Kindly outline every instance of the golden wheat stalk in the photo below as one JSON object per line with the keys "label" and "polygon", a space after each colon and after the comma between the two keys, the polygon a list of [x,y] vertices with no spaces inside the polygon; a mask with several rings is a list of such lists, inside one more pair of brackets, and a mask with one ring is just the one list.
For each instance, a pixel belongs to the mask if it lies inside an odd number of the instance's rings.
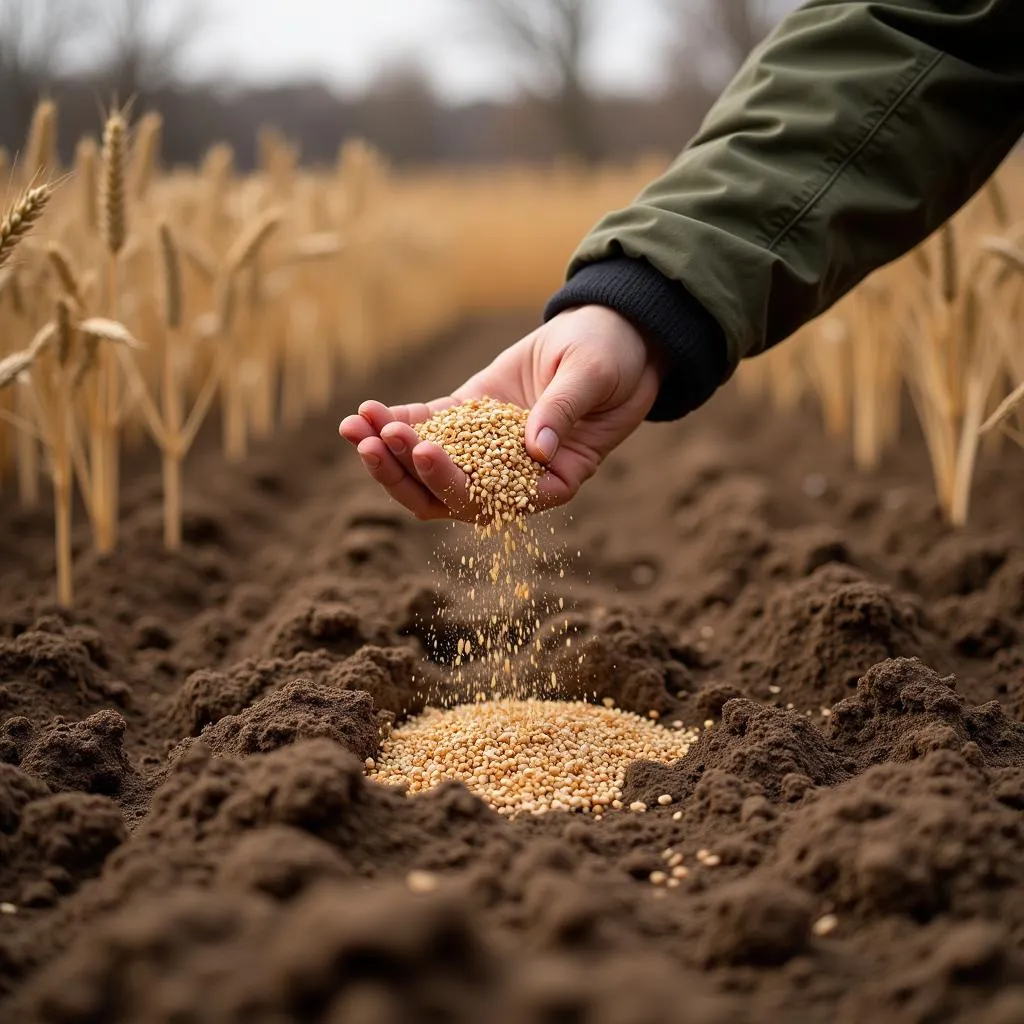
{"label": "golden wheat stalk", "polygon": [[125,177],[127,125],[122,114],[116,111],[109,116],[104,129],[102,155],[103,171],[100,183],[100,207],[102,214],[102,230],[105,244],[109,253],[115,256],[121,252],[126,238]]}
{"label": "golden wheat stalk", "polygon": [[131,195],[136,202],[144,200],[159,166],[163,126],[163,118],[158,112],[150,112],[143,116],[138,123],[133,151],[131,182]]}
{"label": "golden wheat stalk", "polygon": [[64,248],[57,242],[50,242],[47,248],[47,258],[59,281],[65,294],[70,298],[79,312],[83,311],[85,303],[81,284],[72,264],[71,258]]}
{"label": "golden wheat stalk", "polygon": [[52,186],[46,184],[26,189],[19,197],[0,223],[0,268],[6,264],[23,238],[27,235],[42,215],[52,195]]}
{"label": "golden wheat stalk", "polygon": [[83,137],[76,146],[74,162],[74,175],[80,190],[82,208],[84,215],[84,225],[90,233],[97,231],[99,224],[98,214],[100,193],[98,179],[99,152],[95,139],[88,137]]}
{"label": "golden wheat stalk", "polygon": [[232,277],[251,264],[270,236],[279,226],[283,217],[283,211],[277,207],[266,211],[247,229],[241,233],[229,250],[224,260],[224,269],[227,276]]}
{"label": "golden wheat stalk", "polygon": [[41,176],[49,176],[55,170],[57,161],[56,148],[56,133],[57,111],[56,105],[51,99],[42,99],[36,106],[30,126],[26,147],[24,170],[29,182],[36,180]]}

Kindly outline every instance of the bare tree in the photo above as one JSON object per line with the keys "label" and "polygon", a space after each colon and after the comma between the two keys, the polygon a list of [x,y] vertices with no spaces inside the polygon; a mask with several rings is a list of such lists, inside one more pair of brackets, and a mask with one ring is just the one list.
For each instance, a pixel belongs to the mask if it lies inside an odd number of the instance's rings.
{"label": "bare tree", "polygon": [[697,83],[713,93],[725,86],[752,50],[764,39],[783,16],[798,5],[798,0],[663,0],[663,8],[670,25],[668,58],[670,79],[675,87],[691,87]]}
{"label": "bare tree", "polygon": [[101,0],[100,7],[102,18],[98,26],[101,37],[98,41],[100,52],[104,52],[103,71],[121,100],[154,92],[172,83],[178,75],[182,58],[208,25],[208,9],[198,0],[189,0],[172,7],[173,13],[168,15],[169,6],[161,0]]}
{"label": "bare tree", "polygon": [[595,33],[597,15],[594,0],[467,0],[480,20],[486,23],[494,40],[517,56],[526,70],[525,91],[548,109],[569,153],[587,163],[595,162],[602,154],[594,122],[594,100],[586,82],[583,67],[586,53]]}
{"label": "bare tree", "polygon": [[38,96],[53,86],[63,70],[63,63],[69,45],[87,22],[90,6],[88,0],[0,0],[0,94],[5,99],[0,108],[0,136],[18,144],[24,139]]}
{"label": "bare tree", "polygon": [[443,133],[440,126],[440,104],[435,92],[432,80],[421,65],[409,57],[400,57],[382,63],[359,101],[359,133],[375,144],[393,161],[398,164],[425,163],[438,157],[439,146],[443,144]]}

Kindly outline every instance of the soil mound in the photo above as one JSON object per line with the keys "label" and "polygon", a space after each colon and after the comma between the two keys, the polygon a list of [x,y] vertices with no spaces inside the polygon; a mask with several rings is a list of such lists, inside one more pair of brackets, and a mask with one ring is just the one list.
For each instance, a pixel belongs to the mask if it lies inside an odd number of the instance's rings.
{"label": "soil mound", "polygon": [[897,658],[874,665],[859,681],[854,695],[834,705],[824,733],[831,746],[853,758],[861,768],[874,763],[910,761],[936,749],[960,751],[972,763],[993,767],[1024,766],[1024,725],[1009,718],[996,700],[972,709],[957,691],[955,676],[942,677],[917,659]]}
{"label": "soil mound", "polygon": [[317,684],[308,679],[296,679],[236,715],[225,716],[202,730],[201,739],[216,755],[240,757],[272,751],[303,740],[319,738],[331,739],[350,751],[362,762],[376,754],[379,743],[380,725],[371,695],[363,691],[343,690]]}
{"label": "soil mound", "polygon": [[879,661],[898,656],[926,657],[936,647],[926,627],[920,603],[914,597],[872,580],[848,565],[826,564],[805,578],[769,589],[752,586],[731,612],[728,634],[721,642],[729,645],[730,678],[746,686],[750,694],[766,700],[777,686],[782,700],[816,711],[848,696],[862,674]]}
{"label": "soil mound", "polygon": [[203,728],[228,716],[238,715],[256,701],[269,696],[297,678],[309,679],[319,686],[341,690],[362,690],[369,694],[377,708],[399,715],[418,711],[423,705],[421,686],[426,693],[437,676],[431,667],[422,663],[410,648],[364,645],[350,657],[340,660],[324,652],[305,652],[288,659],[245,660],[225,671],[202,670],[189,676],[175,698],[171,713],[173,725],[189,735],[199,735]]}
{"label": "soil mound", "polygon": [[687,754],[672,767],[636,762],[627,775],[624,798],[656,805],[658,796],[666,792],[676,801],[688,801],[706,777],[726,775],[740,783],[745,794],[762,794],[774,802],[796,800],[812,787],[835,785],[850,777],[852,766],[849,761],[831,750],[820,732],[804,715],[764,706],[748,700],[734,699],[724,704],[721,725],[705,731]]}

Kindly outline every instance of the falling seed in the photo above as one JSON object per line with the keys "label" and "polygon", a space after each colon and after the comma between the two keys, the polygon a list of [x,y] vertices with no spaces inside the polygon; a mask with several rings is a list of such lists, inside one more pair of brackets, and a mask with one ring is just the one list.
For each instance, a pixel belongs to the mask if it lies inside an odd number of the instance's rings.
{"label": "falling seed", "polygon": [[423,894],[435,891],[439,885],[439,880],[437,876],[432,873],[422,870],[414,870],[409,872],[406,878],[406,884],[410,891],[419,894]]}
{"label": "falling seed", "polygon": [[774,684],[769,684],[768,687],[768,693],[775,695],[781,693],[781,686]]}
{"label": "falling seed", "polygon": [[668,876],[665,872],[658,870],[650,872],[649,881],[655,885],[662,885],[667,881]]}
{"label": "falling seed", "polygon": [[838,917],[834,914],[829,913],[824,915],[816,920],[812,926],[812,930],[815,935],[821,937],[826,936],[835,930],[839,923]]}
{"label": "falling seed", "polygon": [[7,915],[13,915],[18,913],[18,908],[15,904],[8,902],[0,902],[0,914]]}
{"label": "falling seed", "polygon": [[672,814],[672,820],[677,821],[681,821],[683,817],[683,812],[680,810],[678,810]]}

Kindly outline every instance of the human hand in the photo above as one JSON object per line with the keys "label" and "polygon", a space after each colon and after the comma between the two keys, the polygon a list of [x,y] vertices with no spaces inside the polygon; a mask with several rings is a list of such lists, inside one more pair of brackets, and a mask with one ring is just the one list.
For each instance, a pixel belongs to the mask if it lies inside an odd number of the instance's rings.
{"label": "human hand", "polygon": [[346,417],[339,426],[340,435],[355,446],[368,472],[391,496],[421,520],[455,518],[471,522],[479,520],[481,511],[469,498],[468,478],[437,444],[421,441],[412,426],[429,418],[434,413],[473,398],[489,397],[530,410],[526,428],[526,446],[531,456],[547,467],[538,482],[538,511],[567,503],[607,456],[641,424],[654,403],[663,373],[660,361],[632,325],[610,308],[590,305],[563,312],[498,355],[493,362],[450,395],[431,402],[390,407],[374,401],[363,402],[357,414]]}

